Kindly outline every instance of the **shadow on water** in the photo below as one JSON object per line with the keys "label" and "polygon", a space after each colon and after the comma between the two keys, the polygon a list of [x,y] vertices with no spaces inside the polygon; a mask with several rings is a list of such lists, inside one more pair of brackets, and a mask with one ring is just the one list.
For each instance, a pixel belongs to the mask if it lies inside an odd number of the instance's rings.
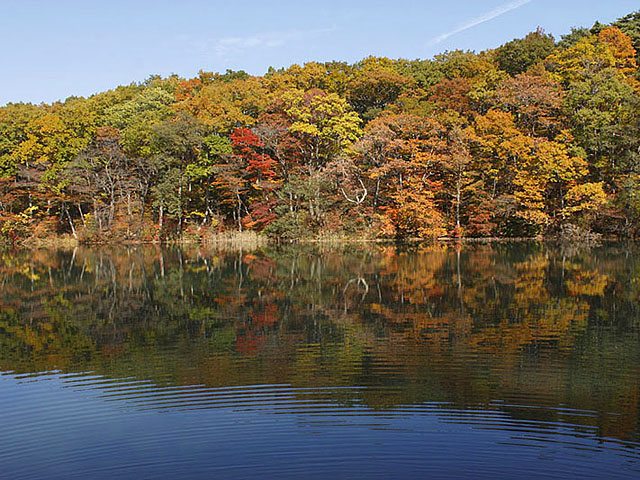
{"label": "shadow on water", "polygon": [[[350,439],[345,431],[376,433],[409,473],[413,471],[451,472],[452,464],[430,461],[431,471],[419,457],[401,457],[400,444],[406,453],[424,445],[398,432],[413,432],[435,449],[448,441],[461,447],[472,440],[488,449],[457,472],[480,472],[473,462],[499,455],[512,472],[527,474],[502,456],[530,451],[537,462],[551,451],[556,467],[593,468],[585,458],[616,458],[622,475],[638,469],[640,366],[640,265],[636,248],[615,244],[574,251],[542,243],[456,246],[367,245],[266,247],[255,251],[222,251],[150,247],[29,251],[0,257],[0,372],[0,395],[14,400],[6,443],[40,434],[59,435],[58,428],[116,418],[145,418],[146,429],[160,428],[150,418],[174,419],[182,428],[199,415],[218,415],[215,425],[230,421],[226,434],[255,433],[255,428],[239,429],[238,422],[267,422],[270,438],[294,438],[300,428],[329,437],[337,449]],[[212,435],[212,426],[200,418],[200,428],[173,439],[189,445]],[[294,476],[323,455],[292,454],[287,472]],[[72,458],[49,462],[46,470],[68,467]],[[7,448],[0,457],[20,459],[17,448]],[[353,451],[348,466],[366,463]],[[268,476],[271,463],[262,461],[260,471]],[[33,411],[57,420],[42,423]],[[485,461],[483,473],[496,474]],[[105,466],[104,475],[117,473]]]}

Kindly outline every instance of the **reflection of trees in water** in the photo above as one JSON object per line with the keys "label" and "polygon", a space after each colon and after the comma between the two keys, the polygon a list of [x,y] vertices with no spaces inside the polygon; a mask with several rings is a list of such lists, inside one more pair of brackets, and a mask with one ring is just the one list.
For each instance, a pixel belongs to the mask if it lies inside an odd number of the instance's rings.
{"label": "reflection of trees in water", "polygon": [[67,253],[42,250],[3,255],[0,264],[0,370],[26,372],[59,369],[66,371],[92,371],[111,376],[131,376],[181,384],[230,385],[266,383],[290,383],[301,386],[367,386],[359,394],[364,403],[378,408],[436,400],[466,405],[486,404],[496,399],[542,406],[566,405],[598,412],[597,424],[605,435],[637,437],[640,351],[638,329],[638,269],[635,250],[615,245],[576,253],[539,244],[457,246],[397,247],[387,245],[326,247],[270,247],[258,252],[219,252],[141,247],[125,249],[78,249]]}

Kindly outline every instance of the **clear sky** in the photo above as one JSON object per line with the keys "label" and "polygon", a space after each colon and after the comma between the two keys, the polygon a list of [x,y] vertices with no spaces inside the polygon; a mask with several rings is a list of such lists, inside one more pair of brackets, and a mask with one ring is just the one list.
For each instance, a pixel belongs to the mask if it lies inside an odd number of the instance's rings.
{"label": "clear sky", "polygon": [[370,55],[398,58],[429,58],[445,50],[466,49],[478,51],[496,46],[541,27],[556,37],[568,32],[572,26],[590,26],[597,20],[606,23],[640,8],[639,0],[328,0],[316,1],[294,0],[173,0],[41,0],[0,0],[0,104],[20,101],[49,102],[73,95],[88,95],[134,81],[142,81],[152,74],[192,77],[200,70],[219,71],[243,69],[252,74],[263,74],[269,66],[280,67],[311,61],[343,60],[353,62]]}

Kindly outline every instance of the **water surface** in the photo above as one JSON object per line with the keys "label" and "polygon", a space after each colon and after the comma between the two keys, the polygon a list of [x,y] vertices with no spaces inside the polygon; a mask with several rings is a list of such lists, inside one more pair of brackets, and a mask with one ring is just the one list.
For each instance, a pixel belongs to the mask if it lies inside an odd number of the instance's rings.
{"label": "water surface", "polygon": [[271,247],[255,251],[216,251],[148,247],[4,252],[0,265],[0,478],[244,478],[258,474],[266,478],[378,478],[429,477],[520,478],[533,475],[550,478],[628,478],[640,475],[640,429],[638,405],[640,389],[640,264],[636,247],[616,244],[586,249],[521,243],[496,245],[399,247],[389,245],[324,247],[299,246]]}

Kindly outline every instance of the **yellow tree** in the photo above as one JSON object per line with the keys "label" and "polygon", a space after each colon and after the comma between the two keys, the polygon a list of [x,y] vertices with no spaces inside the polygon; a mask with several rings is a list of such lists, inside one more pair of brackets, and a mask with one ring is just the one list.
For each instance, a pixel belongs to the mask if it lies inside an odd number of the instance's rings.
{"label": "yellow tree", "polygon": [[187,111],[210,129],[219,134],[229,135],[234,129],[254,125],[260,115],[265,109],[268,103],[268,95],[261,78],[254,77],[236,78],[228,80],[217,79],[196,90],[194,96],[189,96],[188,91],[184,94],[183,100],[174,105],[177,110]]}
{"label": "yellow tree", "polygon": [[633,73],[637,69],[636,54],[629,37],[624,34],[616,27],[610,27],[602,30],[598,35],[586,36],[567,49],[557,52],[549,56],[545,61],[546,68],[551,72],[556,79],[567,85],[586,79],[608,68],[613,68],[621,74],[626,75]]}
{"label": "yellow tree", "polygon": [[335,62],[320,63],[314,62],[306,63],[302,66],[295,64],[285,69],[277,71],[273,71],[265,75],[265,82],[269,91],[276,94],[283,91],[292,89],[309,90],[316,88],[323,90],[329,93],[336,93],[343,96],[347,88],[347,85],[352,74],[352,67],[344,62]]}
{"label": "yellow tree", "polygon": [[296,90],[290,90],[282,94],[276,103],[276,108],[284,112],[290,122],[289,131],[299,140],[298,145],[304,163],[310,173],[322,167],[330,160],[341,154],[353,144],[360,136],[362,132],[360,126],[361,120],[356,112],[352,111],[346,101],[336,93],[328,93],[319,89],[313,89],[308,91]]}
{"label": "yellow tree", "polygon": [[[502,214],[524,222],[521,228],[532,233],[541,232],[553,222],[561,221],[566,217],[565,203],[569,198],[577,208],[576,202],[581,203],[574,186],[587,183],[588,170],[586,161],[572,151],[573,138],[568,132],[564,132],[553,140],[542,137],[533,137],[525,135],[517,129],[512,114],[493,110],[486,115],[477,117],[474,128],[476,154],[488,164],[483,169],[486,185],[496,202],[501,198],[503,204],[511,199],[513,206],[511,211]],[[586,187],[595,193],[599,187],[596,184]],[[584,208],[589,209],[585,203]]]}

